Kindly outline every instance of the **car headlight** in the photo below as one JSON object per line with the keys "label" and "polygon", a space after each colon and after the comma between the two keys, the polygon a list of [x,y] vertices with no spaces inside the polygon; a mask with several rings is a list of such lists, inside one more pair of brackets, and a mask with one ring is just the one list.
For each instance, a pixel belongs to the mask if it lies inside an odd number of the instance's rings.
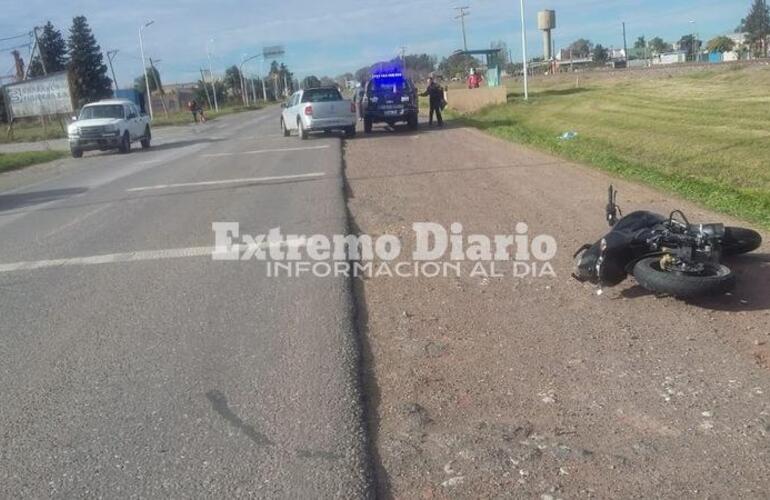
{"label": "car headlight", "polygon": [[403,103],[407,103],[410,102],[410,97],[408,96],[402,96],[401,98],[401,102]]}
{"label": "car headlight", "polygon": [[370,101],[374,103],[377,103],[379,100],[380,99],[376,96],[374,96],[370,98]]}
{"label": "car headlight", "polygon": [[78,136],[80,135],[80,131],[79,127],[75,126],[71,126],[69,127],[68,128],[68,135],[73,136]]}
{"label": "car headlight", "polygon": [[113,125],[106,125],[104,129],[105,132],[110,133],[114,133],[118,131],[117,126]]}

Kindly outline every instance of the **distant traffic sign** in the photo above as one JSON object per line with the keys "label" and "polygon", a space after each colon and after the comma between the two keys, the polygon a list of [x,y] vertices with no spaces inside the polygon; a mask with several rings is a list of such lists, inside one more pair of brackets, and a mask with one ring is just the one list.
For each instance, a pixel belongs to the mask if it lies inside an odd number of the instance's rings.
{"label": "distant traffic sign", "polygon": [[268,58],[273,57],[284,55],[285,53],[284,47],[279,45],[280,46],[271,46],[263,48],[263,54],[264,58]]}

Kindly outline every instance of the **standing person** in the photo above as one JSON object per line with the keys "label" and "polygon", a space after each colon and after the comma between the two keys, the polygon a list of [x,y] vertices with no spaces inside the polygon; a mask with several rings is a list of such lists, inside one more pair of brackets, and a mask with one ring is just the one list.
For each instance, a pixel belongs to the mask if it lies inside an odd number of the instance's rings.
{"label": "standing person", "polygon": [[366,81],[362,80],[357,86],[354,92],[354,101],[356,105],[357,112],[359,121],[362,121],[364,117],[363,102],[363,97],[364,99]]}
{"label": "standing person", "polygon": [[194,123],[198,123],[198,106],[195,100],[190,100],[192,101],[188,101],[187,105],[188,109],[192,114]]}
{"label": "standing person", "polygon": [[475,68],[472,68],[468,80],[468,88],[471,89],[479,88],[481,83],[483,79],[480,73],[477,72]]}
{"label": "standing person", "polygon": [[429,126],[433,126],[433,118],[435,113],[439,127],[443,127],[443,118],[441,112],[444,100],[444,90],[432,77],[427,79],[428,85],[426,91],[421,94],[423,96],[428,96],[430,104],[429,121]]}
{"label": "standing person", "polygon": [[207,121],[204,112],[204,108],[196,103],[196,110],[199,115],[201,123],[205,123]]}

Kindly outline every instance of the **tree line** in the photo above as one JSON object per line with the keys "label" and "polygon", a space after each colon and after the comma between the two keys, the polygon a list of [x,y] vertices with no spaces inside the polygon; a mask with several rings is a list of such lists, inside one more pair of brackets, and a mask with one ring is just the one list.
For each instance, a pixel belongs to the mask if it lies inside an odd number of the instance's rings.
{"label": "tree line", "polygon": [[[770,34],[770,11],[767,6],[766,0],[753,0],[746,18],[742,19],[739,25],[735,30],[736,33],[745,33],[744,43],[742,47],[738,46],[733,38],[723,35],[715,37],[705,43],[706,51],[724,53],[740,48],[744,54],[750,51],[755,57],[767,57],[768,53],[767,41]],[[673,44],[665,42],[661,37],[657,36],[647,41],[645,36],[641,36],[634,42],[633,52],[627,55],[629,59],[646,57],[650,55],[657,55],[675,50]],[[571,53],[573,58],[591,58],[598,63],[603,63],[607,61],[609,56],[608,50],[600,44],[595,45],[588,39],[580,38],[569,45],[566,50]],[[695,34],[690,33],[682,36],[676,44],[681,51],[685,52],[688,60],[695,60],[704,46],[704,42],[698,39]]]}

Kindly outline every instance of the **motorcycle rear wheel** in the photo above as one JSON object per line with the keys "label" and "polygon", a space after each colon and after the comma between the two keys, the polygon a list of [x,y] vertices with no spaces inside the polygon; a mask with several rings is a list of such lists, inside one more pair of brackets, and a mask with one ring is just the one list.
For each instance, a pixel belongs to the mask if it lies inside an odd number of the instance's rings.
{"label": "motorcycle rear wheel", "polygon": [[706,264],[705,273],[700,275],[670,272],[660,268],[660,256],[642,259],[634,267],[633,274],[639,284],[644,288],[652,292],[669,295],[683,299],[700,297],[724,293],[732,289],[735,284],[735,276],[731,269],[721,264]]}
{"label": "motorcycle rear wheel", "polygon": [[725,227],[725,235],[722,240],[722,247],[723,255],[730,256],[743,254],[751,252],[759,248],[762,243],[762,238],[760,234],[750,229],[735,227]]}

